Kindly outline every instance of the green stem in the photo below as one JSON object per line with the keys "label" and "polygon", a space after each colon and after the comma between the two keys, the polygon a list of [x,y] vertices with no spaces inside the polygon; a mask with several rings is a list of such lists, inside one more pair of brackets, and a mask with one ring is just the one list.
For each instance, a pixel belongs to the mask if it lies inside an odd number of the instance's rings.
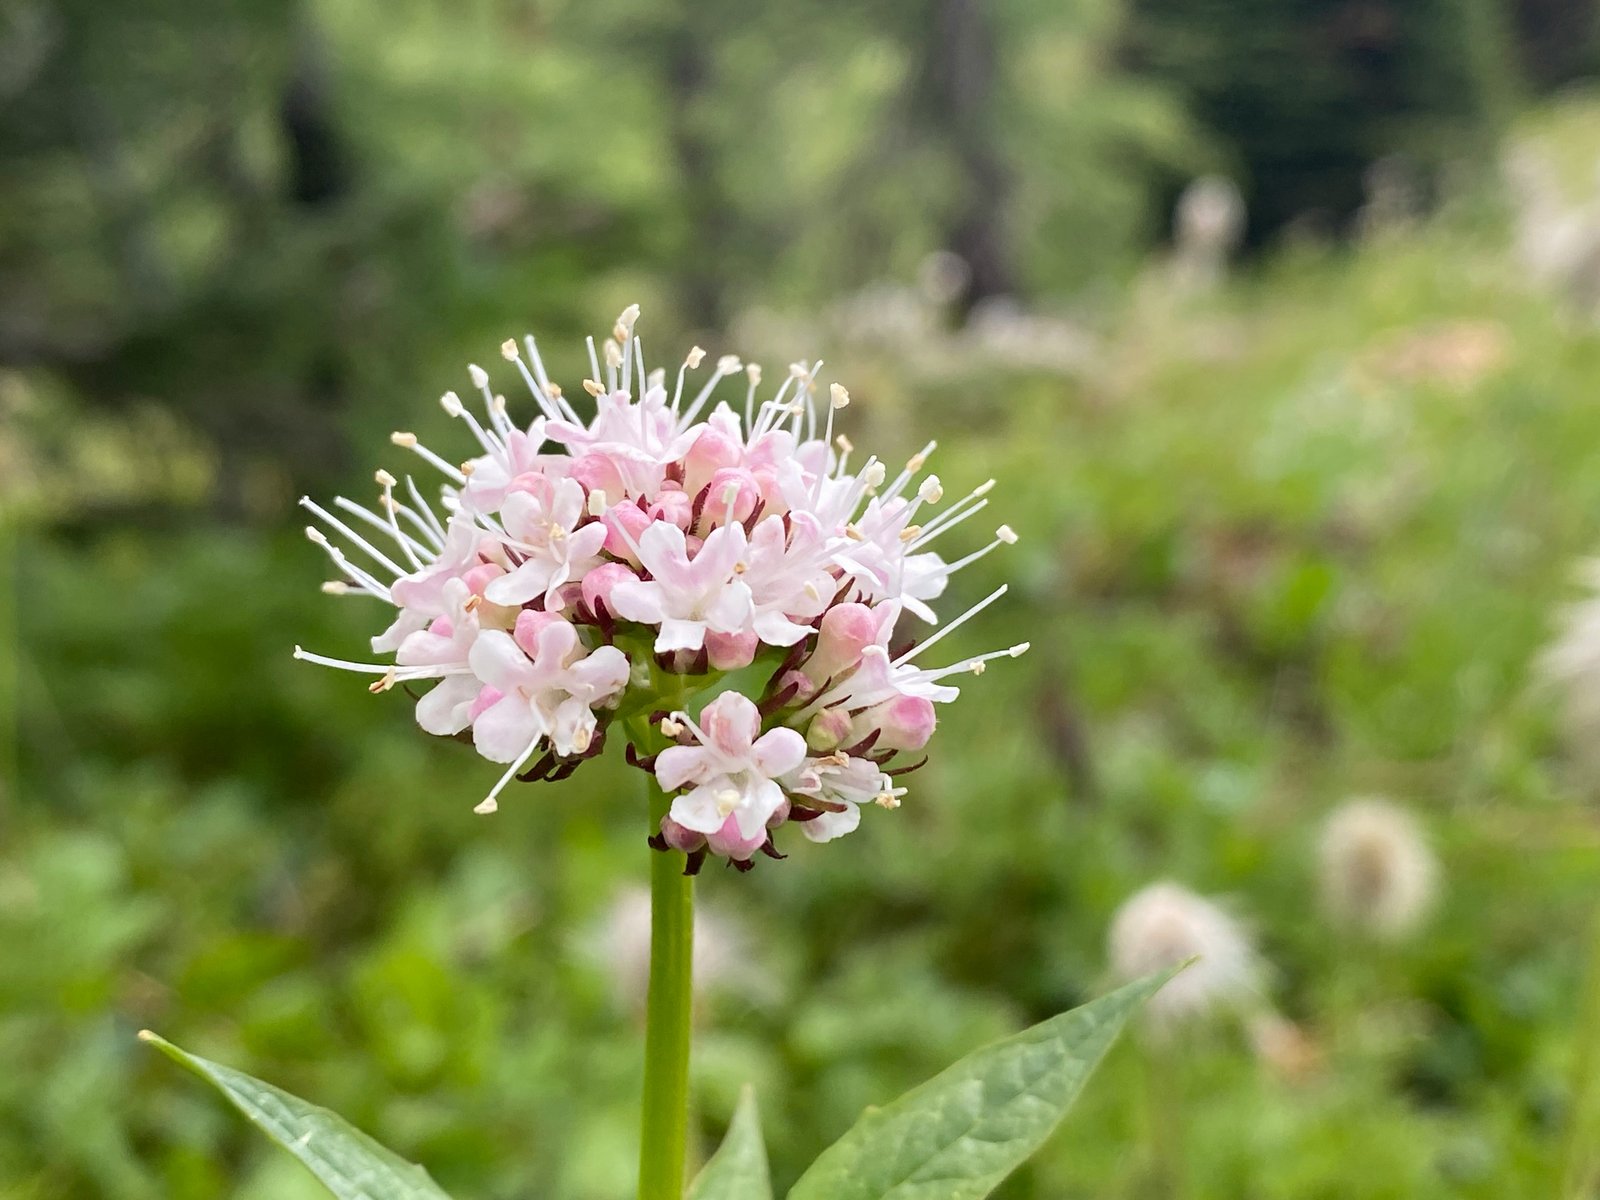
{"label": "green stem", "polygon": [[1577,1018],[1566,1148],[1562,1158],[1561,1195],[1576,1200],[1592,1195],[1596,1174],[1596,1137],[1600,1132],[1600,1043],[1600,911],[1594,917],[1583,978]]}
{"label": "green stem", "polygon": [[1183,1086],[1184,1080],[1181,1057],[1168,1045],[1165,1055],[1147,1041],[1140,1048],[1143,1089],[1146,1109],[1147,1135],[1153,1170],[1154,1194],[1165,1200],[1186,1200],[1189,1194]]}
{"label": "green stem", "polygon": [[[651,852],[652,926],[641,1137],[639,1200],[683,1200],[688,1117],[688,1072],[691,1026],[692,990],[693,878],[683,874],[684,856],[676,852]],[[649,784],[651,832],[656,832],[670,802],[651,777]]]}

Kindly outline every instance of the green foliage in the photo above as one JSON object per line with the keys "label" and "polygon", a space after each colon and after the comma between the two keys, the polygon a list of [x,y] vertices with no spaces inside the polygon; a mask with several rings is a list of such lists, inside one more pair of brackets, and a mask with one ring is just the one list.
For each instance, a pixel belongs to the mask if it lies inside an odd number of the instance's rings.
{"label": "green foliage", "polygon": [[1163,976],[1140,982],[975,1052],[882,1109],[871,1110],[808,1168],[789,1193],[790,1200],[911,1200],[912,1196],[948,1200],[980,1200],[1035,1151],[1065,1114],[1132,1012],[1167,980]]}
{"label": "green foliage", "polygon": [[[889,454],[940,437],[938,472],[952,490],[995,475],[997,507],[1023,540],[958,577],[953,604],[1011,580],[1004,613],[1035,650],[966,684],[905,804],[834,846],[784,845],[789,861],[701,879],[701,905],[745,936],[701,999],[694,1068],[703,1150],[748,1080],[761,1092],[774,1183],[788,1186],[850,1117],[970,1052],[1100,991],[1109,914],[1133,890],[1162,875],[1229,897],[1254,920],[1275,973],[1269,997],[1305,1040],[1304,1063],[1263,1059],[1240,1030],[1195,1031],[1166,1074],[1182,1106],[1190,1191],[1198,1200],[1549,1195],[1562,1147],[1593,872],[1592,779],[1556,736],[1551,700],[1529,677],[1576,558],[1600,543],[1599,411],[1582,401],[1600,365],[1600,341],[1508,278],[1495,230],[1444,222],[1349,254],[1286,257],[1193,306],[1134,304],[1109,312],[1094,372],[1076,383],[1006,372],[983,390],[931,383],[906,396],[880,357],[833,358]],[[636,995],[603,936],[617,890],[646,873],[637,777],[604,763],[555,790],[515,790],[491,823],[469,811],[494,772],[467,748],[418,737],[403,700],[291,662],[290,644],[353,651],[370,632],[374,610],[317,594],[315,556],[294,530],[61,519],[17,532],[18,801],[8,810],[0,875],[0,1196],[100,1200],[302,1199],[314,1188],[132,1043],[146,1025],[327,1105],[429,1169],[452,1195],[611,1200],[633,1187],[641,1043]],[[1445,904],[1421,938],[1381,950],[1332,939],[1315,911],[1314,842],[1321,817],[1346,794],[1377,791],[1408,805],[1429,828],[1444,864]],[[1067,1123],[996,1195],[1129,1200],[1156,1187],[1140,1058],[1111,1054]],[[1497,364],[1458,383],[1445,348],[1499,343]],[[951,635],[951,657],[990,646],[981,627]]]}
{"label": "green foliage", "polygon": [[[432,401],[510,333],[537,330],[563,381],[582,376],[580,335],[640,299],[650,347],[749,348],[694,331],[706,306],[753,324],[778,308],[808,315],[763,356],[769,371],[813,351],[853,390],[851,437],[889,456],[941,439],[935,466],[953,496],[994,475],[994,512],[1023,537],[952,583],[952,605],[1011,581],[1004,605],[938,647],[955,656],[1026,636],[1034,651],[966,683],[901,811],[872,810],[849,840],[700,882],[703,909],[741,935],[698,999],[693,1131],[703,1155],[747,1080],[762,1094],[773,1180],[788,1185],[849,1117],[973,1050],[1102,991],[1107,920],[1126,895],[1161,875],[1228,897],[1254,919],[1298,1053],[1269,1055],[1238,1027],[1193,1030],[1159,1059],[1194,1200],[1548,1196],[1571,1129],[1582,957],[1594,902],[1596,778],[1530,671],[1580,557],[1600,544],[1599,338],[1525,281],[1483,196],[1463,196],[1439,220],[1341,249],[1288,248],[1196,299],[1104,285],[1135,270],[1158,203],[1148,181],[1229,162],[1230,147],[1170,82],[1119,68],[1120,3],[992,5],[997,61],[986,121],[1012,170],[1008,220],[1021,286],[1094,316],[1018,339],[1031,352],[1064,331],[1088,344],[1077,368],[1045,372],[914,327],[865,339],[831,302],[881,278],[902,285],[947,234],[958,191],[950,127],[906,106],[932,38],[936,7],[404,2],[119,6],[21,1],[1,16],[0,360],[0,1167],[2,1200],[311,1200],[318,1185],[134,1043],[146,1025],[342,1111],[464,1196],[613,1200],[633,1187],[639,1074],[638,973],[613,938],[617,893],[646,872],[636,776],[598,763],[563,788],[514,790],[492,822],[469,811],[496,773],[464,747],[419,737],[403,700],[289,660],[290,645],[359,653],[375,611],[323,596],[292,505],[302,487],[365,489],[396,425],[452,445]],[[1333,938],[1315,909],[1315,836],[1328,808],[1352,793],[1385,792],[1424,821],[1444,863],[1445,903],[1418,939],[1378,948]],[[1066,1127],[996,1192],[1007,1200],[1134,1200],[1162,1189],[1145,1055],[1112,1053]],[[1223,84],[1278,80],[1249,115],[1300,114],[1327,76],[1313,54],[1269,46]],[[315,198],[316,146],[291,138],[282,103],[296,78],[320,79],[344,188]],[[1593,103],[1536,121],[1575,199],[1592,183]],[[1462,82],[1460,109],[1485,100],[1477,75],[1434,72],[1477,33],[1463,25],[1400,66]],[[1390,125],[1357,132],[1388,148],[1426,134]],[[1404,33],[1455,10],[1443,3],[1406,8]]]}
{"label": "green foliage", "polygon": [[[1066,1113],[1131,1013],[1167,980],[1165,976],[1146,980],[977,1051],[883,1109],[872,1109],[806,1171],[789,1194],[792,1200],[888,1200],[934,1194],[941,1200],[979,1200],[1038,1148]],[[271,1139],[299,1159],[340,1200],[445,1200],[424,1169],[404,1161],[334,1114],[243,1073],[190,1054],[146,1030],[139,1036],[215,1087]],[[771,1183],[753,1090],[746,1086],[724,1141],[689,1188],[688,1200],[771,1200]]]}
{"label": "green foliage", "polygon": [[771,1200],[772,1194],[769,1172],[754,1089],[747,1085],[741,1095],[739,1103],[722,1144],[692,1182],[686,1200]]}
{"label": "green foliage", "polygon": [[404,1161],[328,1110],[310,1104],[260,1080],[189,1053],[146,1030],[140,1038],[215,1087],[234,1106],[273,1141],[300,1160],[338,1200],[449,1200],[433,1183],[424,1168]]}

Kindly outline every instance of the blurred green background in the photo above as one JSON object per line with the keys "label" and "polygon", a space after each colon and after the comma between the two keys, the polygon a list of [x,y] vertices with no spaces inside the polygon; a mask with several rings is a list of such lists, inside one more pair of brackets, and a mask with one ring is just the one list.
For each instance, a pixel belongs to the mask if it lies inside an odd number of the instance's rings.
{"label": "blurred green background", "polygon": [[[1582,556],[1600,544],[1600,107],[1583,82],[1599,64],[1595,5],[1568,0],[899,0],[863,5],[650,0],[7,1],[0,5],[0,538],[0,1196],[7,1200],[298,1200],[319,1194],[305,1173],[133,1038],[142,1025],[340,1110],[464,1197],[597,1200],[630,1194],[640,1067],[645,835],[638,777],[611,763],[509,796],[491,822],[469,811],[497,769],[415,730],[406,703],[289,659],[293,643],[346,654],[372,630],[373,612],[317,594],[324,565],[299,534],[297,494],[366,490],[397,426],[449,443],[435,399],[508,336],[534,330],[562,380],[581,376],[581,339],[639,300],[645,345],[669,360],[694,340],[777,367],[816,354],[854,393],[852,438],[893,458],[939,436],[938,472],[960,492],[989,476],[1022,544],[959,577],[963,598],[1012,579],[999,633],[963,629],[968,650],[1026,635],[1035,651],[971,684],[899,813],[872,812],[849,840],[705,880],[696,1136],[714,1145],[744,1080],[758,1085],[780,1186],[857,1116],[983,1041],[1082,1001],[1107,985],[1106,926],[1124,898],[1163,876],[1227,900],[1257,937],[1282,1038],[1267,1046],[1230,1017],[1118,1049],[1063,1132],[1001,1194],[1019,1199],[1553,1197],[1596,1126],[1584,1099],[1585,963],[1600,871],[1600,729],[1581,720],[1600,675],[1550,687],[1537,670]],[[1419,817],[1442,861],[1442,902],[1411,937],[1380,945],[1334,934],[1317,906],[1316,841],[1324,815],[1352,794],[1384,794]]]}

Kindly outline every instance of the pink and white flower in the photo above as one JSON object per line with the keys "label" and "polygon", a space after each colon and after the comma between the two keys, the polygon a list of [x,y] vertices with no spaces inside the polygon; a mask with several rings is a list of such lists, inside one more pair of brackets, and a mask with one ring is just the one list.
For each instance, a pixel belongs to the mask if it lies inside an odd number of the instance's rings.
{"label": "pink and white flower", "polygon": [[[532,338],[500,347],[531,394],[535,411],[526,425],[514,421],[483,367],[468,368],[481,411],[448,392],[440,403],[471,432],[473,456],[455,462],[402,431],[390,439],[444,477],[431,503],[413,480],[378,472],[378,505],[302,502],[319,523],[307,530],[339,572],[326,592],[371,597],[395,611],[371,649],[393,661],[358,662],[295,650],[300,658],[372,676],[374,693],[408,682],[432,684],[417,704],[417,722],[431,734],[470,734],[481,756],[506,768],[478,809],[488,813],[511,778],[561,778],[600,750],[610,729],[626,730],[631,755],[672,797],[655,845],[687,854],[690,871],[709,853],[748,868],[757,852],[778,856],[772,833],[792,822],[812,841],[829,841],[856,828],[864,805],[895,808],[936,727],[935,706],[958,698],[954,678],[1026,650],[1026,643],[934,666],[937,643],[1005,594],[1003,586],[943,624],[935,608],[964,568],[1017,538],[1002,524],[984,546],[947,556],[946,539],[987,508],[993,480],[946,504],[942,482],[926,470],[933,442],[896,470],[873,456],[854,466],[852,446],[833,429],[850,396],[836,383],[820,394],[816,364],[794,363],[764,400],[760,367],[693,349],[672,378],[646,368],[631,306],[605,341],[589,343],[590,371],[575,402],[550,378]],[[725,380],[744,375],[743,405],[726,397]]]}
{"label": "pink and white flower", "polygon": [[512,765],[479,807],[493,812],[499,791],[543,743],[560,756],[580,754],[589,749],[597,727],[596,708],[618,699],[629,681],[630,669],[626,656],[615,647],[603,646],[586,653],[575,626],[554,614],[524,613],[515,637],[499,630],[484,631],[473,644],[468,663],[484,688],[472,720],[474,746],[487,760]]}
{"label": "pink and white flower", "polygon": [[606,538],[606,526],[595,519],[584,525],[586,497],[583,487],[573,479],[552,480],[534,474],[514,481],[499,515],[505,532],[504,547],[519,563],[484,587],[484,597],[495,604],[516,606],[537,600],[549,611],[563,608],[560,589],[602,563],[600,552]]}
{"label": "pink and white flower", "polygon": [[785,802],[785,792],[775,780],[798,767],[806,755],[805,741],[795,730],[779,727],[762,734],[760,713],[755,704],[737,692],[724,692],[702,709],[699,725],[682,713],[672,718],[692,731],[699,744],[669,747],[658,754],[653,772],[664,792],[691,789],[673,801],[669,816],[681,827],[707,836],[719,834],[731,819],[740,839],[747,842],[759,836],[764,843],[767,823]]}
{"label": "pink and white flower", "polygon": [[639,538],[636,555],[650,579],[620,582],[611,591],[611,603],[620,617],[657,628],[653,649],[658,653],[680,650],[697,651],[703,647],[707,633],[738,634],[752,620],[753,606],[750,588],[736,576],[748,547],[743,527],[735,523],[714,529],[691,554],[684,532],[669,522],[655,521]]}

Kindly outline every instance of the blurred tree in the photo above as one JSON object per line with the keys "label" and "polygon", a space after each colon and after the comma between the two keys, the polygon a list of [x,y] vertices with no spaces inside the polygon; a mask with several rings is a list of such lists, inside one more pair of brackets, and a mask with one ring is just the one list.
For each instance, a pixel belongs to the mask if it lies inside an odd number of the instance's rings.
{"label": "blurred tree", "polygon": [[946,138],[958,174],[957,197],[944,238],[947,247],[965,261],[969,272],[956,304],[963,316],[980,300],[1017,291],[1017,281],[1005,222],[1011,214],[1011,166],[1002,158],[996,109],[998,78],[996,34],[988,0],[934,0],[929,20],[919,23],[924,31],[915,110],[929,135]]}
{"label": "blurred tree", "polygon": [[295,209],[332,210],[346,192],[348,175],[315,34],[292,6],[238,0],[209,6],[166,0],[133,8],[89,3],[25,4],[11,18],[34,39],[26,67],[9,73],[10,101],[0,113],[0,267],[11,282],[0,302],[0,362],[58,372],[89,402],[122,409],[158,396],[205,432],[221,452],[224,503],[239,505],[261,455],[282,458],[291,446],[302,471],[324,470],[337,461],[334,415],[342,395],[335,323],[327,318],[339,277],[336,249],[349,230],[302,219]]}
{"label": "blurred tree", "polygon": [[1540,90],[1551,89],[1600,71],[1600,5],[1591,0],[1514,0],[1511,10],[1517,36],[1521,67],[1528,81]]}
{"label": "blurred tree", "polygon": [[1133,70],[1178,86],[1199,119],[1231,152],[1249,208],[1251,237],[1257,241],[1297,219],[1312,218],[1339,225],[1352,216],[1362,201],[1362,174],[1367,165],[1386,154],[1405,154],[1432,170],[1488,145],[1505,113],[1513,81],[1500,9],[1488,0],[1131,0],[1123,35],[1123,58]]}

